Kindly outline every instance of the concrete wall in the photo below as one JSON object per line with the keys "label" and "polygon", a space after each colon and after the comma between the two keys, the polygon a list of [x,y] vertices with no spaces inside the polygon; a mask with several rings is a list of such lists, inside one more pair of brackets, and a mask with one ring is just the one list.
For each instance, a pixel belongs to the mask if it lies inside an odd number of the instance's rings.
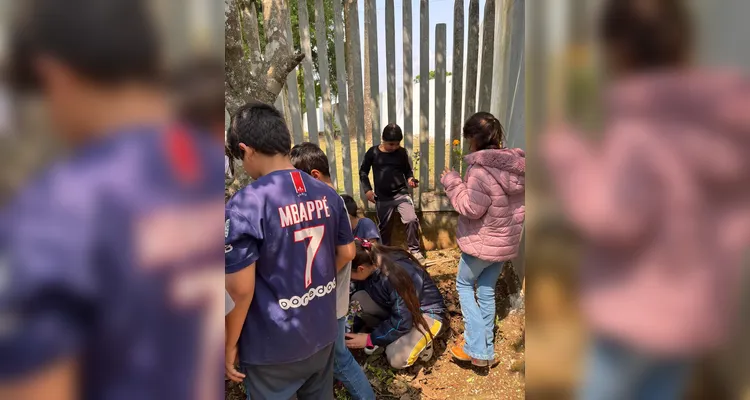
{"label": "concrete wall", "polygon": [[[456,236],[455,236],[458,220],[458,215],[456,212],[434,211],[417,212],[421,226],[421,236],[423,249],[428,251],[432,250],[449,249],[457,248]],[[392,219],[391,225],[392,239],[392,243],[406,243],[405,227],[397,216]],[[365,215],[374,221],[378,221],[374,212],[370,212]]]}

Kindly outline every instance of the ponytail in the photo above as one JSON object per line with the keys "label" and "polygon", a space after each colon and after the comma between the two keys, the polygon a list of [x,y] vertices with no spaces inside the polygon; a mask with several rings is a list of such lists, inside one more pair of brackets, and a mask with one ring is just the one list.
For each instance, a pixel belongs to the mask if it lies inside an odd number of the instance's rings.
{"label": "ponytail", "polygon": [[355,238],[356,250],[356,255],[351,265],[353,270],[362,265],[375,265],[387,279],[403,300],[412,317],[412,323],[420,332],[433,338],[429,325],[422,314],[420,306],[420,301],[417,295],[417,291],[409,274],[393,260],[392,255],[401,253],[406,256],[414,263],[424,269],[420,262],[409,253],[402,248],[386,246],[363,239]]}
{"label": "ponytail", "polygon": [[490,149],[501,149],[505,140],[504,130],[499,120],[489,113],[485,112],[478,112],[469,118],[466,122],[463,128],[463,136],[467,139],[472,140],[475,145],[475,151]]}

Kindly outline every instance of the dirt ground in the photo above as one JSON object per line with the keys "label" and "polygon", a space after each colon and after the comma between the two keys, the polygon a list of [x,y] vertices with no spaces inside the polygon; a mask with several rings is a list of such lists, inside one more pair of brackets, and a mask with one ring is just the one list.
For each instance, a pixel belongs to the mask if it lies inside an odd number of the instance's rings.
{"label": "dirt ground", "polygon": [[[450,329],[443,332],[435,341],[433,358],[427,363],[420,362],[405,370],[398,371],[389,367],[384,355],[367,356],[361,351],[355,352],[355,356],[363,367],[379,399],[417,400],[458,399],[524,399],[525,377],[524,335],[525,315],[523,310],[509,313],[508,293],[517,291],[517,282],[510,276],[501,276],[498,282],[496,296],[497,300],[496,363],[491,367],[480,368],[454,362],[447,349],[464,330],[455,284],[455,278],[460,252],[456,250],[428,252],[428,260],[437,261],[428,270],[443,294],[450,314]],[[240,385],[228,384],[226,395],[226,400],[237,400],[245,398]],[[335,387],[336,399],[350,399],[346,391],[338,382]]]}

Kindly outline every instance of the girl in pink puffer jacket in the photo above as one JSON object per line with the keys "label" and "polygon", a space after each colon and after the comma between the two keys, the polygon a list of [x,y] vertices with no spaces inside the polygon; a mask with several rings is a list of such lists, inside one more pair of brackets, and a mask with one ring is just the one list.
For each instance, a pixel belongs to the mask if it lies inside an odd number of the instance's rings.
{"label": "girl in pink puffer jacket", "polygon": [[463,137],[470,142],[471,153],[464,158],[468,166],[464,181],[456,171],[445,171],[441,179],[452,205],[459,214],[457,237],[458,243],[463,253],[459,265],[457,277],[457,288],[465,324],[464,336],[450,351],[460,361],[471,361],[474,365],[483,366],[492,364],[494,357],[495,286],[504,262],[518,256],[525,215],[525,152],[520,149],[507,149],[502,147],[503,131],[501,124],[491,113],[479,112],[468,120],[463,129]]}

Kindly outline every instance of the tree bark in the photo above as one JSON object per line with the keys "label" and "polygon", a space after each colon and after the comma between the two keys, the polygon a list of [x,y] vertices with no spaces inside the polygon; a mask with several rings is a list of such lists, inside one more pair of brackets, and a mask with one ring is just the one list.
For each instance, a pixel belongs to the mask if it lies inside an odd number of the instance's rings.
{"label": "tree bark", "polygon": [[[257,20],[257,10],[245,0],[224,0],[225,4],[225,102],[227,111],[232,115],[243,105],[251,101],[258,101],[273,105],[284,86],[290,73],[305,58],[302,53],[294,52],[285,24],[285,18],[288,11],[284,0],[263,0],[263,14],[266,39],[265,52],[261,51],[260,36]],[[250,179],[239,164],[235,162],[235,180],[226,187],[226,194],[230,196],[249,183]]]}
{"label": "tree bark", "polygon": [[225,97],[228,111],[232,114],[241,106],[250,101],[258,101],[269,104],[273,104],[281,91],[289,74],[304,58],[304,54],[291,52],[284,24],[284,17],[287,10],[285,0],[263,0],[263,13],[266,36],[265,54],[261,53],[259,42],[259,32],[253,7],[242,0],[225,0]]}

